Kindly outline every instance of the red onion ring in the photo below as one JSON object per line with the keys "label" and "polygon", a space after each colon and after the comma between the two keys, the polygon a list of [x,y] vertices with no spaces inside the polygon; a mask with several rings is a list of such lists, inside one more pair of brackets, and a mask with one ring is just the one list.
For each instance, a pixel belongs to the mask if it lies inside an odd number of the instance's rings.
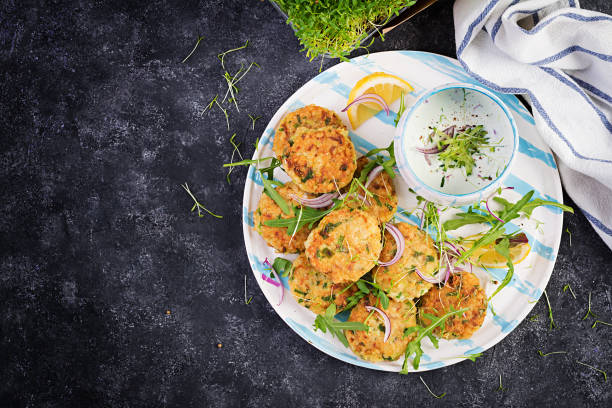
{"label": "red onion ring", "polygon": [[449,241],[445,241],[444,243],[456,254],[459,256],[461,256],[462,250],[461,250],[455,245],[453,243]]}
{"label": "red onion ring", "polygon": [[284,296],[284,285],[283,285],[280,277],[269,262],[267,258],[266,257],[263,263],[263,264],[267,266],[270,270],[270,274],[273,274],[272,273],[277,277],[278,281],[275,280],[270,277],[269,277],[262,273],[262,279],[267,282],[277,287],[280,287],[280,296],[279,303],[276,305],[279,306],[283,302]]}
{"label": "red onion ring", "polygon": [[391,322],[389,318],[386,313],[382,310],[376,307],[370,306],[365,306],[366,310],[369,312],[373,310],[377,312],[382,318],[384,322],[385,326],[384,343],[386,343],[390,336],[391,332]]}
{"label": "red onion ring", "polygon": [[425,281],[429,283],[436,284],[441,283],[443,282],[439,279],[433,278],[434,277],[429,277],[423,274],[419,269],[415,267],[415,270],[418,276]]}
{"label": "red onion ring", "polygon": [[[417,147],[415,149],[420,152],[426,155],[425,157],[430,165],[427,155],[431,154],[435,154],[443,152],[449,145],[445,145],[440,149],[437,144],[435,146],[427,148],[423,148]],[[441,132],[444,133],[449,137],[454,137],[455,129],[455,125],[449,127]],[[429,135],[433,136],[434,132]]]}
{"label": "red onion ring", "polygon": [[404,237],[400,231],[397,227],[390,223],[385,223],[386,228],[395,240],[397,248],[396,252],[394,256],[390,261],[386,262],[379,262],[379,266],[388,266],[392,265],[400,260],[403,253],[405,249],[405,241]]}
{"label": "red onion ring", "polygon": [[367,190],[371,183],[384,169],[384,167],[382,166],[378,166],[371,170],[371,171],[368,176],[367,180],[364,186]]}
{"label": "red onion ring", "polygon": [[290,194],[291,198],[303,205],[312,208],[321,208],[326,207],[333,204],[333,199],[338,197],[339,194],[337,193],[327,193],[312,199],[306,198],[301,197],[295,194]]}
{"label": "red onion ring", "polygon": [[389,107],[386,102],[381,96],[374,93],[369,94],[364,94],[356,98],[352,101],[343,109],[342,108],[342,112],[346,112],[352,105],[356,104],[360,104],[366,102],[374,102],[381,106],[385,111],[388,117],[390,111]]}

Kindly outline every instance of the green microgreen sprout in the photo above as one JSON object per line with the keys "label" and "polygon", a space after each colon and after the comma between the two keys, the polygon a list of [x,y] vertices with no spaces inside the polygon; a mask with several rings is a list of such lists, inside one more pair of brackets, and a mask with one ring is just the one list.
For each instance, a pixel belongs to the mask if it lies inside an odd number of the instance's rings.
{"label": "green microgreen sprout", "polygon": [[598,323],[609,326],[612,326],[612,324],[604,321],[598,320],[596,320],[591,327],[594,328],[595,328]]}
{"label": "green microgreen sprout", "polygon": [[552,329],[557,327],[555,323],[554,322],[552,310],[548,296],[546,290],[544,290],[544,293],[548,308],[549,320],[550,318],[549,330],[553,330]]}
{"label": "green microgreen sprout", "polygon": [[395,127],[397,127],[398,124],[400,119],[404,112],[405,112],[406,108],[404,97],[404,92],[402,92],[400,96],[400,105],[395,119],[394,122]]}
{"label": "green microgreen sprout", "polygon": [[232,97],[228,100],[234,103],[237,111],[240,112],[237,102],[236,95],[239,91],[238,87],[236,85],[250,70],[253,66],[260,67],[256,62],[251,62],[246,70],[244,70],[244,65],[242,64],[237,72],[232,76],[229,72],[225,71],[224,74],[224,78],[227,82],[228,88],[222,101],[224,103],[228,96]]}
{"label": "green microgreen sprout", "polygon": [[256,121],[262,117],[260,116],[256,116],[249,114],[248,115],[252,122],[252,130],[254,130]]}
{"label": "green microgreen sprout", "polygon": [[454,136],[450,137],[445,133],[434,127],[434,133],[438,138],[436,143],[441,151],[436,155],[441,163],[441,168],[445,171],[452,168],[464,168],[467,176],[472,174],[475,163],[474,156],[482,154],[482,149],[487,148],[495,149],[497,146],[489,144],[489,139],[482,125],[469,127],[464,130],[456,132]]}
{"label": "green microgreen sprout", "polygon": [[476,362],[476,358],[481,357],[482,355],[482,353],[471,353],[473,354],[468,354],[460,356],[454,357],[457,358],[464,358],[468,359],[473,362]]}
{"label": "green microgreen sprout", "polygon": [[558,351],[546,353],[544,353],[540,350],[538,350],[538,354],[542,357],[546,357],[547,356],[557,354],[567,354],[567,352],[565,351]]}
{"label": "green microgreen sprout", "polygon": [[201,219],[205,215],[200,211],[203,210],[214,217],[219,218],[219,219],[224,217],[223,216],[215,214],[209,210],[200,203],[198,201],[191,191],[190,191],[189,187],[186,182],[185,184],[180,186],[187,192],[194,202],[194,204],[192,208],[191,207],[191,212],[192,212],[197,209],[198,215]]}
{"label": "green microgreen sprout", "polygon": [[591,310],[591,292],[589,292],[588,299],[588,309],[585,315],[582,320],[586,320],[589,316],[591,316],[597,319],[598,316],[594,314]]}
{"label": "green microgreen sprout", "polygon": [[182,61],[182,63],[185,63],[192,55],[196,50],[199,44],[204,38],[203,36],[199,36],[195,45],[191,51]]}
{"label": "green microgreen sprout", "polygon": [[599,372],[603,374],[604,378],[604,381],[607,382],[607,374],[606,372],[602,370],[585,363],[581,362],[576,360],[576,364],[577,363],[590,368]]}
{"label": "green microgreen sprout", "polygon": [[501,392],[503,392],[507,390],[507,388],[503,387],[502,382],[502,377],[500,373],[499,376],[499,385],[496,391]]}
{"label": "green microgreen sprout", "polygon": [[343,332],[345,330],[359,330],[368,331],[370,327],[360,322],[339,322],[334,317],[336,314],[336,305],[333,303],[326,309],[325,314],[317,315],[313,326],[315,331],[320,330],[324,333],[326,333],[328,329],[332,336],[338,338],[345,347],[349,347],[348,341]]}
{"label": "green microgreen sprout", "polygon": [[569,245],[571,248],[572,244],[572,240],[571,242],[572,237],[571,230],[570,232],[569,228],[566,228],[566,232],[568,233],[569,237]]}
{"label": "green microgreen sprout", "polygon": [[412,363],[415,370],[419,368],[420,359],[423,354],[423,351],[421,347],[421,342],[426,335],[432,342],[437,349],[438,340],[434,337],[432,333],[435,328],[444,324],[447,319],[452,316],[461,314],[470,309],[469,308],[465,308],[458,310],[454,310],[451,305],[451,311],[439,317],[428,314],[427,318],[431,320],[431,324],[424,328],[416,325],[410,333],[405,330],[404,335],[416,332],[418,333],[417,337],[410,342],[407,346],[404,355],[404,360],[400,374],[408,374],[408,360],[413,353],[414,355]]}
{"label": "green microgreen sprout", "polygon": [[245,273],[244,278],[244,296],[245,304],[248,305],[250,304],[253,298],[253,296],[252,296],[247,299],[247,277]]}
{"label": "green microgreen sprout", "polygon": [[[234,140],[236,136],[235,132],[230,138],[230,142],[233,147],[232,155],[231,156],[230,163],[233,163],[234,157],[236,152],[237,152],[241,160],[244,160],[240,151],[239,150],[239,146],[243,143],[241,142],[236,143]],[[235,166],[228,166],[229,168],[226,178],[228,184],[231,184],[230,179],[231,174]]]}
{"label": "green microgreen sprout", "polygon": [[218,54],[218,56],[217,56],[221,62],[222,68],[225,69],[224,60],[225,56],[230,53],[233,52],[243,49],[244,49],[248,46],[249,40],[246,40],[245,44],[243,46],[228,50],[222,53]]}
{"label": "green microgreen sprout", "polygon": [[218,98],[218,93],[207,105],[202,111],[201,114],[205,113],[208,110],[212,108],[215,103],[216,103]]}
{"label": "green microgreen sprout", "polygon": [[287,23],[292,25],[307,57],[311,61],[318,57],[328,56],[332,58],[339,58],[346,61],[349,53],[358,48],[367,49],[374,39],[369,44],[364,46],[360,45],[368,35],[371,28],[377,29],[385,24],[395,15],[405,8],[414,4],[415,0],[391,0],[347,1],[328,1],[322,0],[314,2],[306,0],[299,1],[291,0],[274,0],[288,16]]}
{"label": "green microgreen sprout", "polygon": [[563,292],[565,292],[569,289],[570,292],[574,299],[576,299],[576,296],[571,287],[570,284],[566,284],[563,288]]}
{"label": "green microgreen sprout", "polygon": [[532,321],[537,321],[539,317],[539,314],[535,314],[535,315],[530,316],[529,320]]}
{"label": "green microgreen sprout", "polygon": [[438,396],[439,395],[434,394],[425,382],[421,376],[419,376],[419,377],[421,381],[424,385],[430,394],[437,399],[439,399],[443,398],[446,394],[446,392],[445,392]]}

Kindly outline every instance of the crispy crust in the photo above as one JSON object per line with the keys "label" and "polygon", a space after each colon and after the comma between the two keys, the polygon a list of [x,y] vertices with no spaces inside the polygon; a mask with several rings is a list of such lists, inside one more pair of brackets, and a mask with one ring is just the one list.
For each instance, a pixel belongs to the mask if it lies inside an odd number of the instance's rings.
{"label": "crispy crust", "polygon": [[378,222],[373,216],[359,209],[342,208],[329,214],[321,220],[318,226],[312,230],[305,243],[306,253],[311,264],[318,270],[328,275],[332,282],[336,283],[348,281],[352,282],[357,280],[366,273],[373,268],[382,248],[381,234]]}
{"label": "crispy crust", "polygon": [[471,309],[460,315],[452,316],[446,319],[444,333],[439,327],[435,329],[435,334],[446,339],[468,339],[482,326],[486,315],[487,301],[486,295],[477,276],[471,273],[463,272],[464,273],[453,274],[446,285],[442,287],[434,286],[422,299],[420,311],[421,320],[425,326],[432,322],[423,316],[423,313],[431,314],[439,317],[451,311],[451,306],[457,310],[467,307]]}
{"label": "crispy crust", "polygon": [[[405,238],[405,250],[399,261],[389,266],[379,266],[374,273],[374,279],[393,299],[400,300],[413,299],[424,295],[433,285],[425,281],[417,275],[415,268],[419,269],[425,275],[432,276],[438,267],[438,254],[434,247],[432,239],[425,232],[421,231],[415,226],[405,223],[395,224]],[[385,231],[385,244],[381,253],[380,260],[384,262],[391,260],[397,251],[396,243],[388,231]]]}
{"label": "crispy crust", "polygon": [[286,150],[293,141],[294,133],[299,127],[303,127],[311,129],[316,129],[328,126],[336,127],[346,129],[346,127],[336,113],[328,109],[315,105],[311,104],[296,110],[285,115],[276,127],[273,146],[273,151],[280,160],[284,155]]}
{"label": "crispy crust", "polygon": [[[382,309],[387,315],[391,323],[391,335],[385,344],[384,339],[384,321],[378,313],[373,313],[365,323],[371,328],[367,331],[345,331],[345,335],[353,352],[361,358],[370,361],[397,360],[404,352],[409,342],[415,337],[415,333],[404,338],[404,329],[416,326],[416,309],[412,301],[401,302],[390,300],[388,309]],[[376,305],[376,298],[371,295],[364,297],[352,310],[348,321],[359,322],[364,322],[370,313],[365,309],[367,305]],[[379,309],[383,308],[378,304]]]}

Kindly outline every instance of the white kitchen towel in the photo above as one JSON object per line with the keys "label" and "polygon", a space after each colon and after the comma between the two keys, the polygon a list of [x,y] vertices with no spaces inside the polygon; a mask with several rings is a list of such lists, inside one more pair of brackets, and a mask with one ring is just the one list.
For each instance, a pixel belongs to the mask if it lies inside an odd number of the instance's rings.
{"label": "white kitchen towel", "polygon": [[541,136],[555,154],[564,188],[609,247],[612,248],[612,17],[601,13],[579,9],[578,0],[455,0],[454,11],[457,57],[469,74],[482,83],[502,93],[523,94],[531,105],[537,128]]}

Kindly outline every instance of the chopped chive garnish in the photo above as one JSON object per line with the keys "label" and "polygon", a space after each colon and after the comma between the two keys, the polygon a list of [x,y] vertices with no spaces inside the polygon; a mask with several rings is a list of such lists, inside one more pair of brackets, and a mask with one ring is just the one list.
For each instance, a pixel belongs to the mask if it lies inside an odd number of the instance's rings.
{"label": "chopped chive garnish", "polygon": [[603,374],[604,378],[604,381],[608,382],[607,381],[607,374],[606,372],[602,370],[585,363],[581,362],[576,360],[576,364],[577,363],[590,368],[599,372]]}
{"label": "chopped chive garnish", "polygon": [[425,382],[421,376],[419,376],[419,377],[421,381],[424,385],[430,394],[437,399],[439,399],[443,398],[446,394],[446,392],[445,392],[440,395],[439,396],[434,394]]}
{"label": "chopped chive garnish", "polygon": [[546,353],[544,353],[540,350],[538,350],[538,354],[542,357],[544,357],[555,354],[567,354],[567,352],[565,351],[558,351]]}
{"label": "chopped chive garnish", "polygon": [[586,320],[589,316],[589,315],[597,319],[597,317],[591,310],[591,292],[589,292],[588,299],[588,309],[586,314],[583,318],[582,320]]}
{"label": "chopped chive garnish", "polygon": [[182,63],[184,63],[190,58],[197,48],[202,39],[204,39],[204,37],[203,36],[199,36],[196,43],[194,47],[191,51],[182,61]]}
{"label": "chopped chive garnish", "polygon": [[195,196],[193,195],[188,186],[186,182],[183,186],[182,184],[181,187],[188,193],[195,203],[191,209],[192,212],[197,209],[198,215],[201,218],[205,216],[201,212],[202,209],[211,215],[217,218],[223,218],[223,216],[215,214],[199,203]]}
{"label": "chopped chive garnish", "polygon": [[563,288],[563,292],[565,292],[569,289],[570,292],[574,299],[576,299],[576,296],[571,287],[570,284],[566,284]]}
{"label": "chopped chive garnish", "polygon": [[546,290],[544,290],[544,293],[545,297],[548,307],[548,312],[550,321],[549,328],[551,330],[557,327],[555,323],[554,322],[552,310],[549,300]]}

